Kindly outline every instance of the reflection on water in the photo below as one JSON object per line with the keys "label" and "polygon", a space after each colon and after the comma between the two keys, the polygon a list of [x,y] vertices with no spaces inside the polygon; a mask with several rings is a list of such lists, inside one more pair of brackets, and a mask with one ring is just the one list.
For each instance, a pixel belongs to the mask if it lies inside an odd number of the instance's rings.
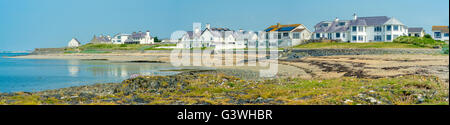
{"label": "reflection on water", "polygon": [[150,75],[171,75],[179,72],[161,72],[161,70],[167,70],[182,69],[180,68],[171,66],[170,64],[162,63],[130,63],[116,62],[102,61],[80,60],[45,60],[23,59],[17,59],[1,58],[0,56],[0,92],[32,91],[38,91],[50,89],[65,88],[65,87],[85,85],[100,83],[120,82],[128,78],[133,74]]}
{"label": "reflection on water", "polygon": [[69,67],[68,65],[68,71],[70,76],[75,77],[79,76],[78,75],[79,69],[79,60],[69,60],[68,63]]}

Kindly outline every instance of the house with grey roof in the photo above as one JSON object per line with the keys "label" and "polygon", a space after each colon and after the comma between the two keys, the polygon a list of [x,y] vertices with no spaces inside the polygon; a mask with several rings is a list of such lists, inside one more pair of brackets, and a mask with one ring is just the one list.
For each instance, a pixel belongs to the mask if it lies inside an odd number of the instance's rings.
{"label": "house with grey roof", "polygon": [[101,35],[97,37],[98,36],[94,35],[90,42],[90,43],[95,44],[111,44],[111,40],[110,36],[107,36]]}
{"label": "house with grey roof", "polygon": [[243,41],[244,33],[245,32],[235,31],[228,28],[213,28],[209,25],[211,24],[206,24],[205,28],[201,31],[200,27],[195,27],[194,25],[194,31],[188,31],[181,37],[180,42],[181,43],[177,44],[178,48],[192,48],[211,47],[217,49],[228,49],[241,48],[245,48],[246,46],[245,42]]}
{"label": "house with grey roof", "polygon": [[133,34],[127,34],[121,33],[114,35],[112,39],[111,40],[113,44],[154,44],[154,38],[150,36],[150,31],[147,30],[146,32],[140,32],[142,31],[136,32],[131,33]]}
{"label": "house with grey roof", "polygon": [[423,37],[425,34],[425,30],[421,27],[411,27],[409,28],[408,29],[408,36]]}
{"label": "house with grey roof", "polygon": [[394,17],[381,16],[365,17],[358,17],[355,13],[352,20],[340,20],[337,18],[332,21],[323,21],[319,23],[314,26],[315,30],[313,37],[313,39],[325,39],[336,40],[346,42],[362,43],[367,42],[381,42],[385,41],[389,42],[393,41],[396,37],[408,35],[408,27]]}

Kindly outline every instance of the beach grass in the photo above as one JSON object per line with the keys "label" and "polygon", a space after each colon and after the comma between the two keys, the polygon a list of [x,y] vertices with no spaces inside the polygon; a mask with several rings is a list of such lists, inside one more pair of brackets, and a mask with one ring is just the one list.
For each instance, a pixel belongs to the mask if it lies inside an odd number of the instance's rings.
{"label": "beach grass", "polygon": [[[121,83],[107,84],[111,86],[106,87],[97,85],[93,86],[74,87],[70,89],[54,90],[29,94],[21,92],[7,95],[0,95],[0,104],[16,104],[35,105],[58,104],[93,104],[120,105],[137,104],[160,105],[174,104],[179,105],[262,105],[266,104],[271,105],[418,105],[427,105],[431,104],[448,105],[448,89],[442,84],[449,84],[440,82],[436,77],[418,76],[409,76],[393,78],[387,78],[373,79],[346,77],[334,79],[314,80],[309,80],[294,78],[280,78],[256,81],[252,80],[243,80],[236,77],[219,74],[196,74],[194,75],[158,76],[140,76],[126,80]],[[110,91],[110,94],[93,94],[93,90]]]}

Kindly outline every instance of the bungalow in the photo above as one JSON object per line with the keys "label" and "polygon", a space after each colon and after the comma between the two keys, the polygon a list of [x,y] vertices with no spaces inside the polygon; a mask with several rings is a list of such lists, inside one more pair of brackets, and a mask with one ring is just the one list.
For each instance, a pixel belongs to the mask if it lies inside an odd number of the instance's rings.
{"label": "bungalow", "polygon": [[449,39],[449,26],[432,26],[432,34],[433,32],[432,38],[436,40],[447,41],[448,43]]}
{"label": "bungalow", "polygon": [[112,41],[113,44],[153,44],[154,42],[154,38],[151,37],[149,31],[143,32],[139,31],[138,33],[134,32],[131,34],[124,34],[120,33],[115,35],[114,36],[111,41]]}
{"label": "bungalow", "polygon": [[277,45],[280,47],[284,47],[293,46],[301,44],[305,41],[310,39],[312,34],[310,30],[307,29],[304,25],[300,24],[292,24],[282,25],[279,23],[276,24],[278,25],[274,25],[270,26],[264,30],[266,32],[263,34],[265,37],[265,39],[278,39],[278,41]]}
{"label": "bungalow", "polygon": [[78,47],[82,44],[75,38],[74,38],[70,41],[69,41],[68,46],[69,48],[73,48]]}
{"label": "bungalow", "polygon": [[401,22],[395,18],[390,18],[385,16],[363,17],[358,17],[355,13],[352,20],[340,20],[337,18],[333,21],[323,21],[315,25],[315,34],[312,39],[326,39],[358,43],[387,41],[392,42],[396,37],[408,35],[408,28]]}
{"label": "bungalow", "polygon": [[425,34],[425,30],[421,27],[410,27],[412,28],[408,28],[408,36],[423,37]]}

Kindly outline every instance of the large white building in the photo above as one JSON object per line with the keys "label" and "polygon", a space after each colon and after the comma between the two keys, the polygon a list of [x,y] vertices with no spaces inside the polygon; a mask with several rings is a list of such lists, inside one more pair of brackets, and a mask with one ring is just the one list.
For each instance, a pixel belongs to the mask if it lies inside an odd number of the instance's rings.
{"label": "large white building", "polygon": [[195,28],[194,31],[189,31],[184,35],[181,37],[180,42],[177,46],[179,48],[196,48],[211,47],[217,49],[227,49],[240,48],[244,48],[246,47],[244,35],[245,32],[241,30],[239,31],[234,31],[227,28],[211,28],[210,24],[206,24],[205,28],[206,29],[202,30],[199,28]]}
{"label": "large white building", "polygon": [[392,42],[396,38],[400,36],[408,36],[408,27],[398,20],[396,18],[383,16],[365,17],[358,17],[355,13],[352,20],[340,20],[337,18],[332,21],[323,21],[314,26],[315,30],[313,37],[313,39],[323,39],[336,40],[340,41],[357,43],[372,42],[384,42],[382,41]]}
{"label": "large white building", "polygon": [[449,39],[449,26],[432,26],[432,38],[436,40],[447,41],[448,43]]}
{"label": "large white building", "polygon": [[117,34],[112,37],[111,42],[114,44],[154,44],[154,38],[150,36],[150,32],[149,31],[143,32],[139,31],[138,33],[134,32],[131,34],[125,34],[121,33]]}

